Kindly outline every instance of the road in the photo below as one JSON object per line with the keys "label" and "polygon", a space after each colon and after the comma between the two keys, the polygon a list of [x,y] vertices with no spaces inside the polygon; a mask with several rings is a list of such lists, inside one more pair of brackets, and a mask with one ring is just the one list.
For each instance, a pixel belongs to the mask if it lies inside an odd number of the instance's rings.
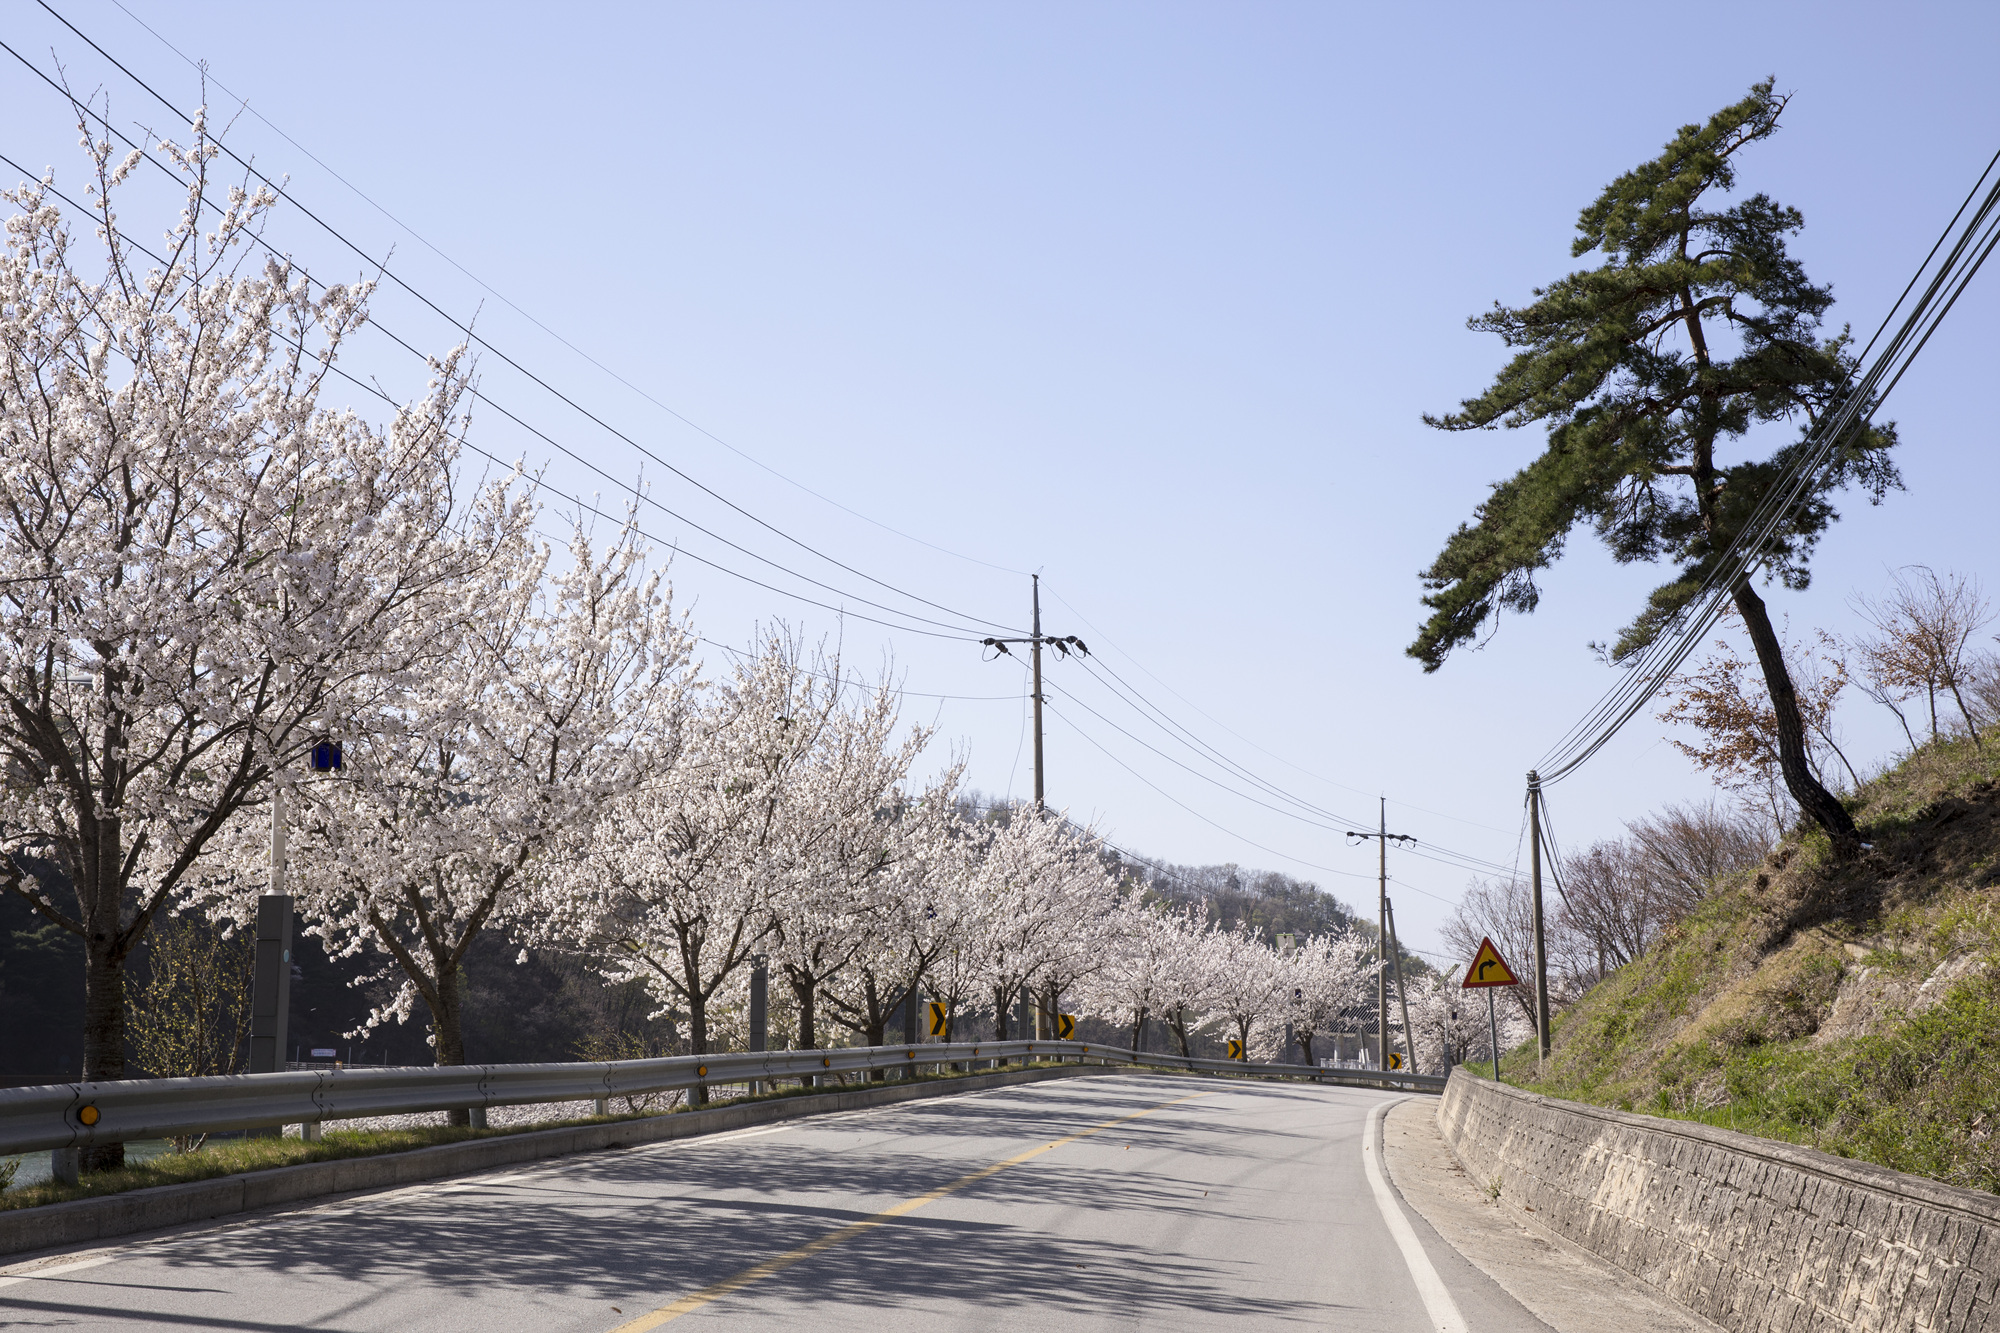
{"label": "road", "polygon": [[564,1158],[492,1175],[340,1200],[97,1249],[27,1277],[0,1277],[0,1328],[460,1331],[534,1330],[641,1333],[654,1327],[834,1330],[1337,1329],[1389,1333],[1455,1328],[1504,1333],[1545,1327],[1440,1240],[1363,1158],[1370,1117],[1399,1098],[1370,1091],[1138,1075],[1047,1081],[618,1152]]}

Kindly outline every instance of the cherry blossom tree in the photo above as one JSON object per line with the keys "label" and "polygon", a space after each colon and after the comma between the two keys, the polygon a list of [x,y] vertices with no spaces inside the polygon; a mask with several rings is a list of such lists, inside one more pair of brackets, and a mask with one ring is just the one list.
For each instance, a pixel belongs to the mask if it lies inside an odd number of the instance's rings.
{"label": "cherry blossom tree", "polygon": [[[1286,978],[1277,952],[1258,938],[1253,928],[1245,924],[1232,931],[1217,934],[1210,947],[1212,1005],[1235,1029],[1237,1038],[1249,1053],[1258,1024],[1282,1014],[1286,997]],[[1260,1042],[1260,1054],[1275,1054],[1278,1042]]]}
{"label": "cherry blossom tree", "polygon": [[457,592],[463,608],[447,647],[394,705],[351,723],[348,762],[339,778],[298,784],[298,850],[301,911],[333,957],[371,956],[397,989],[370,1021],[406,1020],[419,999],[429,1012],[438,1064],[464,1064],[460,975],[469,946],[489,928],[525,936],[535,864],[563,837],[593,824],[603,809],[669,769],[678,754],[691,679],[687,630],[673,615],[663,579],[645,568],[646,552],[627,525],[599,552],[579,527],[561,567],[551,571],[551,549],[524,539],[533,508],[526,497],[495,493],[481,512],[479,528],[505,555]]}
{"label": "cherry blossom tree", "polygon": [[[205,874],[212,842],[232,819],[265,799],[273,771],[293,762],[319,735],[407,679],[436,623],[434,594],[475,573],[478,553],[455,539],[453,471],[468,375],[457,351],[432,364],[430,389],[380,428],[323,399],[339,351],[364,321],[369,284],[319,288],[279,260],[252,264],[245,243],[275,204],[270,191],[217,190],[219,215],[203,223],[216,147],[199,119],[186,146],[162,141],[156,154],[180,179],[185,195],[156,262],[133,247],[114,202],[143,155],[115,159],[109,141],[89,139],[88,243],[59,209],[52,176],[12,190],[0,279],[0,765],[0,884],[83,943],[85,1012],[83,1077],[112,1080],[124,1075],[125,960],[188,881]],[[88,1148],[86,1169],[118,1165],[122,1148]]]}
{"label": "cherry blossom tree", "polygon": [[[933,734],[929,728],[911,728],[897,741],[897,695],[885,680],[852,708],[842,698],[848,687],[838,658],[816,657],[810,665],[799,663],[790,725],[803,755],[784,786],[771,854],[774,876],[774,954],[793,993],[798,1022],[797,1049],[817,1047],[821,992],[895,929],[898,899],[921,869],[917,845],[904,840],[899,813],[901,783]],[[865,968],[857,989],[848,994],[847,1012],[879,1035],[889,1001],[874,970]]]}
{"label": "cherry blossom tree", "polygon": [[1292,952],[1281,960],[1281,983],[1289,992],[1282,1011],[1284,1019],[1290,1022],[1306,1063],[1314,1063],[1312,1040],[1338,1032],[1353,1015],[1366,1015],[1372,1002],[1375,967],[1371,940],[1351,929],[1303,938]]}
{"label": "cherry blossom tree", "polygon": [[1102,965],[1087,980],[1083,1001],[1086,1007],[1129,1029],[1128,1047],[1141,1050],[1147,1019],[1157,1011],[1169,971],[1178,964],[1182,952],[1178,936],[1185,928],[1186,908],[1167,909],[1144,902],[1142,886],[1127,884],[1104,933],[1106,944]]}
{"label": "cherry blossom tree", "polygon": [[615,983],[639,978],[663,1011],[681,1007],[692,1054],[710,1051],[709,1008],[758,952],[769,948],[777,920],[774,899],[783,879],[787,790],[810,757],[816,731],[800,702],[814,697],[812,682],[790,643],[774,638],[757,657],[735,665],[728,679],[701,695],[685,725],[676,763],[606,809],[604,816],[541,869],[532,905],[541,944],[578,951]]}
{"label": "cherry blossom tree", "polygon": [[873,899],[872,926],[849,966],[825,996],[833,1018],[869,1045],[883,1045],[892,1015],[923,985],[926,977],[959,942],[972,916],[964,886],[969,876],[965,860],[966,842],[954,807],[963,765],[955,764],[913,800],[900,801],[890,812],[893,840],[890,864],[869,883]]}
{"label": "cherry blossom tree", "polygon": [[1191,1039],[1213,1014],[1221,997],[1219,979],[1227,958],[1227,935],[1207,920],[1207,907],[1195,904],[1175,916],[1177,930],[1168,938],[1172,954],[1161,979],[1159,1002],[1162,1016],[1184,1059],[1192,1056]]}
{"label": "cherry blossom tree", "polygon": [[929,996],[946,1007],[945,1041],[960,1040],[969,1011],[984,989],[988,939],[994,930],[1001,903],[981,891],[983,861],[1000,831],[998,824],[956,819],[949,826],[949,836],[925,881],[928,894],[934,895],[934,909],[946,924],[939,931],[938,947],[922,971],[922,985]]}
{"label": "cherry blossom tree", "polygon": [[996,1040],[1009,1040],[1009,1012],[1023,990],[1046,975],[1072,979],[1084,970],[1073,949],[1076,935],[1096,931],[1116,905],[1116,885],[1097,857],[1100,841],[1092,831],[1073,827],[1064,815],[1023,808],[991,836],[974,876],[973,891],[987,905],[980,918],[979,971],[995,1007]]}

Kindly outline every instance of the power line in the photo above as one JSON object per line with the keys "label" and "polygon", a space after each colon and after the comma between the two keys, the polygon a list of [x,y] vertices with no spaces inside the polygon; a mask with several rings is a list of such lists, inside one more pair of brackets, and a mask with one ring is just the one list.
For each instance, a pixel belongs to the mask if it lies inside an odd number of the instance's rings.
{"label": "power line", "polygon": [[[839,569],[916,602],[982,625],[1005,628],[1000,622],[972,615],[881,580],[841,561],[777,527],[724,496],[665,459],[560,390],[440,306],[345,235],[219,139],[211,138],[210,142],[281,199],[291,205],[383,276],[394,282],[471,342],[477,343],[521,375],[584,418],[724,506],[775,535]],[[102,57],[184,123],[191,123],[193,119],[43,0],[37,0],[43,8]],[[608,475],[505,409],[481,396],[482,400],[567,455],[609,479]],[[0,46],[79,106],[72,94],[2,41]],[[702,532],[776,568],[784,567],[702,528]],[[856,598],[887,612],[936,624],[942,623]],[[407,350],[421,357],[422,353],[384,328],[383,332]],[[840,591],[795,571],[785,571],[831,591]],[[96,117],[110,132],[117,133],[103,117]],[[647,501],[672,514],[665,506],[647,496]],[[675,514],[682,521],[700,527],[685,517]],[[120,133],[127,144],[133,141]]]}
{"label": "power line", "polygon": [[[906,612],[851,593],[783,565],[718,534],[657,500],[648,492],[617,477],[531,424],[475,387],[467,387],[469,395],[594,474],[663,513],[738,552],[811,585],[907,620],[961,631],[955,634],[943,634],[852,612],[763,581],[697,555],[671,542],[662,544],[681,551],[696,561],[775,593],[888,628],[937,637],[958,639],[978,637],[978,630]],[[329,367],[335,374],[395,407],[402,406],[378,386],[360,379],[336,366]],[[426,355],[381,323],[370,320],[371,325],[410,354],[430,364]],[[138,145],[92,110],[71,98],[72,106],[90,116],[131,147]],[[120,230],[116,237],[161,264],[167,261]],[[75,210],[90,216],[90,211],[52,185],[49,190]],[[257,234],[250,237],[274,257],[289,263],[288,259]],[[462,441],[466,447],[503,466],[507,466],[484,448]],[[0,158],[30,179],[38,179],[12,159],[0,154]],[[324,289],[326,285],[301,266],[296,266],[309,283]],[[147,155],[147,160],[180,184],[170,168]],[[67,96],[67,92],[30,64],[28,68]],[[29,63],[2,40],[0,47],[23,63]],[[201,202],[217,213],[222,211],[202,193]],[[551,486],[542,486],[554,494],[565,495]]]}
{"label": "power line", "polygon": [[[633,521],[632,530],[659,547],[756,586],[839,615],[897,631],[964,642],[968,636],[942,633],[886,621],[803,595],[763,581],[698,554],[673,541],[661,539]],[[609,522],[622,522],[581,498],[537,478],[534,484],[537,490],[577,506],[578,510]],[[373,394],[393,407],[401,407],[385,390],[356,376],[333,364],[327,370],[364,392]],[[168,261],[121,231],[113,231],[112,236],[162,266]],[[456,443],[501,468],[514,466],[461,436]],[[89,212],[62,191],[50,185],[48,191],[78,212]],[[33,180],[26,168],[2,152],[0,161]]]}
{"label": "power line", "polygon": [[[1051,705],[1049,711],[1063,720],[1070,728],[1113,762],[1158,794],[1183,810],[1227,835],[1261,851],[1325,873],[1371,881],[1376,878],[1315,863],[1257,842],[1221,824],[1166,792],[1122,760]],[[1457,901],[1418,887],[1404,881],[1396,881],[1403,887],[1452,906],[1458,906]]]}
{"label": "power line", "polygon": [[[1070,699],[1141,746],[1198,777],[1251,802],[1314,827],[1340,832],[1366,828],[1362,823],[1301,798],[1254,773],[1205,741],[1142,696],[1107,664],[1103,669],[1138,700],[1098,676],[1089,661],[1084,669],[1113,695],[1200,757],[1277,798],[1309,813],[1301,814],[1280,808],[1211,778],[1144,741],[1071,694]],[[1499,863],[1434,844],[1431,853],[1419,853],[1427,859],[1484,874],[1505,874],[1507,869]]]}
{"label": "power line", "polygon": [[[1093,636],[1112,648],[1188,707],[1239,741],[1301,774],[1321,783],[1362,796],[1379,794],[1352,787],[1305,768],[1266,748],[1231,728],[1182,694],[1132,654],[1109,639],[1107,635],[1051,587],[1051,594],[1093,631]],[[1422,813],[1502,834],[1504,830],[1482,823],[1388,797],[1391,803]],[[1136,694],[1140,693],[1122,678],[1117,678]],[[1106,663],[1105,669],[1117,675]]]}
{"label": "power line", "polygon": [[1225,834],[1262,851],[1326,873],[1367,880],[1371,877],[1318,864],[1257,842],[1226,827],[1168,793],[1145,777],[1050,705],[1049,711],[1064,721],[1076,733],[1116,764],[1166,800]]}
{"label": "power line", "polygon": [[111,0],[119,9],[180,59],[200,72],[205,80],[237,100],[244,109],[420,244],[570,351],[642,399],[740,457],[808,495],[895,536],[946,555],[1001,572],[1026,576],[1026,572],[960,553],[905,532],[835,500],[767,464],[647,392],[556,331],[411,227],[256,109],[246,99],[220,82],[205,63],[194,60],[119,0]]}

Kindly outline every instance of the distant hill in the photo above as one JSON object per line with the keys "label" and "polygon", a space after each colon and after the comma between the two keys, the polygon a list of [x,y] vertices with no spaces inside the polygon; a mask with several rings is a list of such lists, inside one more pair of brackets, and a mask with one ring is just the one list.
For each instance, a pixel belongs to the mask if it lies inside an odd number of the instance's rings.
{"label": "distant hill", "polygon": [[2000,734],[1977,747],[1969,737],[1930,744],[1861,789],[1846,802],[1872,847],[1854,865],[1834,866],[1818,830],[1788,835],[1762,864],[1717,883],[1695,910],[1638,960],[1613,974],[1556,1019],[1552,1062],[1537,1091],[1789,1140],[1962,1186],[2000,1192],[2000,887]]}

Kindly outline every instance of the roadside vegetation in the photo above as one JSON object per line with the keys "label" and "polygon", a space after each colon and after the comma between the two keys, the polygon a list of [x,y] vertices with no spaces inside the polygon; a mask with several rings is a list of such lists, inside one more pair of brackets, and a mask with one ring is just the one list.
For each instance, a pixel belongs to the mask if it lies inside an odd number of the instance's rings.
{"label": "roadside vegetation", "polygon": [[1926,742],[1893,768],[1859,787],[1845,802],[1870,845],[1856,861],[1837,863],[1825,834],[1816,828],[1786,837],[1760,863],[1725,877],[1642,955],[1594,986],[1556,1017],[1552,1060],[1538,1080],[1530,1049],[1508,1059],[1508,1077],[1549,1095],[1703,1123],[1789,1141],[1965,1187],[2000,1192],[2000,969],[2000,744],[1963,733]]}

